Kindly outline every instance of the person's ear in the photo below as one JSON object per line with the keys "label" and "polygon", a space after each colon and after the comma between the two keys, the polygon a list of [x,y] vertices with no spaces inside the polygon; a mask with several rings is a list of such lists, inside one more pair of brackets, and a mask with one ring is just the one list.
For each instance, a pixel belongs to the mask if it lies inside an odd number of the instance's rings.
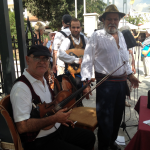
{"label": "person's ear", "polygon": [[29,57],[27,56],[25,57],[27,65],[29,64]]}
{"label": "person's ear", "polygon": [[62,21],[62,25],[64,25],[63,19]]}

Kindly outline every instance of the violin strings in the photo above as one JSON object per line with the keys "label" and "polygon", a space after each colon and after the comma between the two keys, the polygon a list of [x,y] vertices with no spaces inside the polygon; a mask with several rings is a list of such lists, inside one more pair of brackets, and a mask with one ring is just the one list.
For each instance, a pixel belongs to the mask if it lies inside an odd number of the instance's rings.
{"label": "violin strings", "polygon": [[122,67],[125,63],[124,61],[123,65],[122,65],[118,68],[117,66],[117,70],[116,68],[114,72],[114,70],[109,74],[107,75],[97,83],[95,87],[91,90],[85,94],[71,106],[70,107],[68,110],[71,110],[69,109],[73,108],[73,106],[80,102],[83,98],[85,98],[86,95],[90,93],[96,88],[103,82],[109,78],[109,76],[116,72],[116,71]]}
{"label": "violin strings", "polygon": [[61,102],[59,104],[60,107],[64,107],[68,102],[68,100],[72,100],[75,96],[81,93],[87,86],[86,84],[84,87],[83,85],[83,87],[72,94],[71,95]]}

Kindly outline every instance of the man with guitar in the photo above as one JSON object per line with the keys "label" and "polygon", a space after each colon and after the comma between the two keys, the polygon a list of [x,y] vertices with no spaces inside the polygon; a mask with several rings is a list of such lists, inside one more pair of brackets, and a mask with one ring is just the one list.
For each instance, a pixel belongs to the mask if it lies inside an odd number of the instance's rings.
{"label": "man with guitar", "polygon": [[49,87],[44,77],[45,73],[48,69],[50,61],[50,53],[47,47],[40,45],[36,45],[31,47],[26,57],[26,61],[28,66],[24,71],[23,75],[16,80],[14,86],[13,86],[10,94],[10,98],[12,105],[14,120],[22,142],[24,150],[61,150],[59,149],[66,150],[90,150],[93,148],[95,141],[95,135],[90,131],[84,129],[78,128],[73,128],[70,126],[74,126],[73,122],[67,119],[71,115],[71,111],[66,112],[67,108],[62,109],[58,111],[52,115],[42,118],[39,114],[41,114],[40,110],[38,106],[43,102],[50,103],[54,100],[54,96],[52,91]]}
{"label": "man with guitar", "polygon": [[[82,58],[84,54],[84,50],[87,42],[87,40],[86,36],[85,36],[80,33],[81,31],[81,24],[79,20],[75,18],[73,18],[70,22],[70,27],[71,34],[66,38],[65,38],[60,47],[59,52],[59,59],[66,63],[66,69],[65,67],[66,74],[70,74],[75,78],[76,86],[77,89],[81,88],[82,86],[81,78],[80,73],[80,66],[82,62]],[[76,70],[73,69],[76,67]],[[69,53],[66,52],[70,51],[69,52]]]}

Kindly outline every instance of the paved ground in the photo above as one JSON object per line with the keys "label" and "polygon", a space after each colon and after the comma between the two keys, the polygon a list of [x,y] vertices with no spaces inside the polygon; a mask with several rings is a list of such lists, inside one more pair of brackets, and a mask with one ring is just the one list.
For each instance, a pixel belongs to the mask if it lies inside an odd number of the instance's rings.
{"label": "paved ground", "polygon": [[[131,139],[133,137],[137,130],[137,127],[131,126],[134,125],[138,125],[138,115],[134,109],[134,107],[138,99],[141,95],[147,95],[148,90],[150,90],[150,79],[145,79],[143,75],[143,63],[140,61],[138,61],[138,50],[140,51],[140,49],[138,49],[136,51],[135,58],[136,66],[137,74],[136,72],[135,76],[138,77],[138,70],[137,68],[139,68],[139,79],[141,82],[141,83],[138,89],[132,91],[131,94],[131,100],[128,100],[128,101],[131,105],[131,107],[126,107],[125,114],[126,125],[132,127],[126,127],[126,131],[127,131]],[[93,94],[90,98],[90,100],[88,100],[84,99],[83,102],[84,106],[91,107],[96,107],[95,101],[96,99],[96,92],[94,89]],[[129,143],[129,139],[125,131],[124,132],[122,128],[120,128],[119,133],[120,136],[124,136],[125,137],[126,145]],[[94,150],[98,150],[97,144],[98,145],[97,141],[96,141]],[[124,150],[126,146],[120,146],[121,148],[121,150]],[[95,136],[97,133],[97,128],[95,131]]]}

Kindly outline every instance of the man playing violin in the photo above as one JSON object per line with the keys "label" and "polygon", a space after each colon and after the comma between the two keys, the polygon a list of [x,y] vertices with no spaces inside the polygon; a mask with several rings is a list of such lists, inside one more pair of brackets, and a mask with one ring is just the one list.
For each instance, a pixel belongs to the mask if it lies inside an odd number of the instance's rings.
{"label": "man playing violin", "polygon": [[[36,118],[32,117],[32,113],[37,104],[45,102],[50,103],[55,98],[47,83],[44,77],[44,74],[48,69],[50,61],[50,53],[47,47],[40,45],[36,45],[31,47],[26,57],[26,61],[28,66],[24,71],[23,75],[17,79],[11,91],[10,95],[10,99],[12,104],[14,120],[16,124],[17,129],[20,135],[24,150],[61,150],[59,149],[66,150],[90,150],[93,148],[95,141],[95,135],[90,131],[83,129],[74,127],[74,125],[72,121],[68,119],[71,113],[71,111],[66,112],[67,108],[60,110],[53,115],[47,117],[41,118]],[[48,128],[47,130],[44,128]]]}
{"label": "man playing violin", "polygon": [[[125,40],[122,33],[118,29],[118,25],[121,18],[125,16],[125,14],[118,11],[117,7],[114,5],[109,5],[105,10],[104,14],[99,18],[104,24],[104,29],[98,30],[93,33],[90,38],[86,46],[81,67],[81,72],[82,80],[85,84],[87,78],[90,80],[92,77],[92,72],[95,68],[95,77],[98,83],[104,77],[109,74],[116,69],[117,71],[110,76],[107,80],[97,87],[96,92],[96,108],[98,123],[98,150],[108,150],[109,148],[112,150],[122,150],[115,143],[116,138],[117,138],[120,125],[122,119],[123,111],[125,107],[125,99],[127,91],[127,85],[126,80],[128,75],[129,80],[135,89],[139,86],[139,81],[133,74],[131,68],[129,64],[129,56]],[[86,94],[90,89],[89,87],[84,90]],[[120,66],[122,66],[121,68],[117,70]],[[122,65],[125,62],[123,66]]]}

